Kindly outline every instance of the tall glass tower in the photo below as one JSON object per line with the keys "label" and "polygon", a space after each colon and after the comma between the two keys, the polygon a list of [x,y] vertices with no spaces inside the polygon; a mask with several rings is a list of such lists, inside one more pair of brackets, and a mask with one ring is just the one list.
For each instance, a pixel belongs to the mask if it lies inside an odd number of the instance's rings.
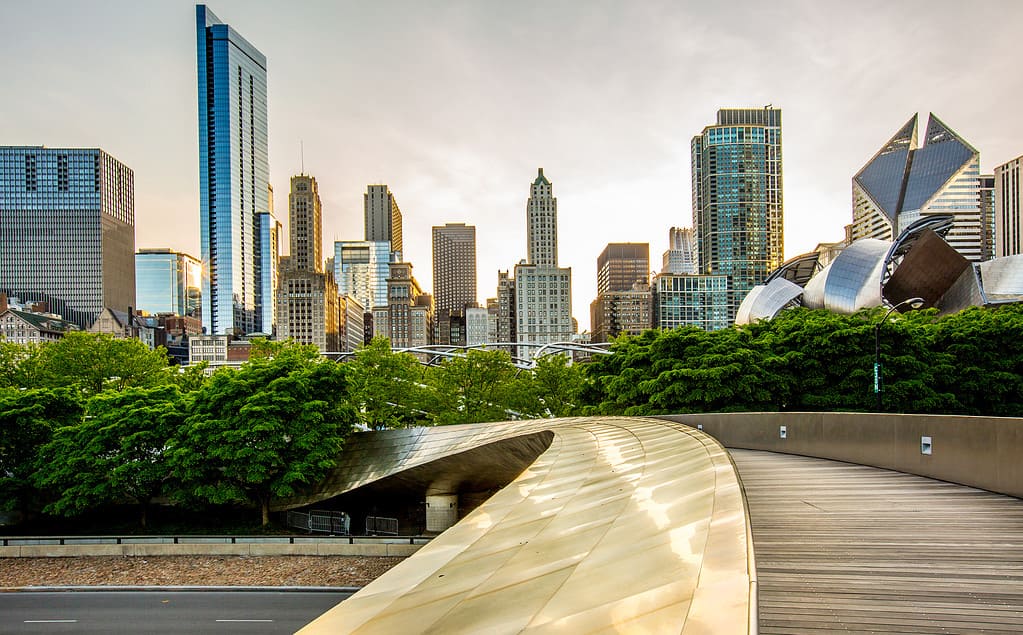
{"label": "tall glass tower", "polygon": [[741,301],[756,284],[760,284],[783,260],[782,134],[780,110],[769,106],[761,109],[723,109],[718,111],[716,124],[707,127],[692,140],[692,174],[693,226],[696,238],[700,274],[728,276],[728,319],[731,323]]}
{"label": "tall glass tower", "polygon": [[262,259],[259,235],[261,224],[260,214],[270,212],[267,117],[266,57],[230,27],[223,23],[204,5],[196,5],[201,246],[204,269],[202,320],[206,333],[242,335],[255,332],[272,332],[272,325],[263,325],[266,313],[257,309],[272,302],[262,300],[256,272]]}

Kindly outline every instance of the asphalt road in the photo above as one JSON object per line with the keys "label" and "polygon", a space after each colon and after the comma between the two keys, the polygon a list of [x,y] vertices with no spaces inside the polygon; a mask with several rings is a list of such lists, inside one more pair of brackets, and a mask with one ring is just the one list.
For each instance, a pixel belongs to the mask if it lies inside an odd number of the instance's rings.
{"label": "asphalt road", "polygon": [[66,592],[20,592],[0,593],[0,634],[118,633],[173,634],[180,633],[212,634],[227,633],[263,634],[293,633],[351,594],[347,592],[209,591],[70,591]]}

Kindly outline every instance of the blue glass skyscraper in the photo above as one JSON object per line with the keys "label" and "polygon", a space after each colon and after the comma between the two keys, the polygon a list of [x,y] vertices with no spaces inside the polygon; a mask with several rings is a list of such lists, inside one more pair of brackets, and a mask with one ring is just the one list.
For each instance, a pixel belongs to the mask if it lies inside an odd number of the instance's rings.
{"label": "blue glass skyscraper", "polygon": [[259,234],[261,223],[259,215],[270,211],[269,194],[266,69],[265,56],[203,5],[196,5],[201,245],[204,270],[202,320],[206,333],[242,335],[257,332],[272,332],[272,326],[263,324],[261,289],[255,273],[261,260]]}
{"label": "blue glass skyscraper", "polygon": [[699,272],[705,275],[725,275],[728,280],[728,322],[732,321],[742,300],[754,286],[763,282],[771,272],[783,263],[783,218],[781,110],[769,107],[759,109],[723,109],[718,111],[716,125],[708,126],[692,140],[692,171],[693,227],[696,238]]}

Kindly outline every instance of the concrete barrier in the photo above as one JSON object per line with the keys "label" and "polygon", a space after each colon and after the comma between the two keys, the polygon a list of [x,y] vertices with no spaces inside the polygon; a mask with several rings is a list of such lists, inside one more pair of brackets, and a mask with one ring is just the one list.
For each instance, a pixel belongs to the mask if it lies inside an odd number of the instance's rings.
{"label": "concrete barrier", "polygon": [[901,414],[806,412],[769,412],[765,413],[714,413],[670,415],[660,417],[702,429],[728,448],[763,450],[830,459],[910,473],[1023,498],[1023,419],[1013,418]]}

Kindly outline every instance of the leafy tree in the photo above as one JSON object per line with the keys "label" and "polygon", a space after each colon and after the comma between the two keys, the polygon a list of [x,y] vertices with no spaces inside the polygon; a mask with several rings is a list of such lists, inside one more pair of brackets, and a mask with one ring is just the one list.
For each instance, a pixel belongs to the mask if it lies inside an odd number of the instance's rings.
{"label": "leafy tree", "polygon": [[424,388],[422,367],[412,354],[392,352],[388,338],[376,337],[366,346],[360,348],[351,360],[345,363],[350,384],[352,402],[358,409],[361,421],[369,429],[380,430],[409,427],[422,424],[424,420],[424,410],[432,400]]}
{"label": "leafy tree", "polygon": [[349,385],[343,365],[320,359],[315,347],[291,345],[270,358],[257,358],[236,371],[221,370],[196,394],[192,412],[172,444],[172,462],[175,473],[183,483],[182,496],[200,498],[216,504],[247,500],[260,507],[263,526],[268,525],[270,501],[278,497],[294,495],[299,487],[321,479],[337,462],[346,436],[353,430],[357,420],[354,408],[348,403]]}
{"label": "leafy tree", "polygon": [[12,390],[0,391],[0,509],[24,509],[34,495],[31,479],[38,452],[50,439],[54,429],[80,423],[83,411],[83,405],[75,390],[61,388],[55,389]]}
{"label": "leafy tree", "polygon": [[579,366],[572,364],[568,357],[561,355],[546,355],[538,359],[529,377],[529,384],[532,390],[515,389],[514,394],[526,394],[537,401],[541,410],[541,416],[564,417],[579,413],[584,379]]}
{"label": "leafy tree", "polygon": [[160,347],[152,351],[137,339],[117,339],[108,334],[99,334],[83,332],[69,332],[59,340],[39,346],[30,357],[21,362],[26,374],[37,385],[51,387],[76,385],[86,392],[97,393],[106,388],[120,390],[134,386],[155,386],[169,381],[169,360],[165,349]]}
{"label": "leafy tree", "polygon": [[442,424],[473,423],[487,421],[502,421],[508,419],[512,399],[509,388],[515,378],[515,368],[508,353],[503,351],[469,350],[466,356],[448,359],[430,373],[430,381],[436,395],[436,405],[432,413],[435,423]]}
{"label": "leafy tree", "polygon": [[36,475],[36,484],[56,490],[56,498],[43,511],[72,517],[102,504],[130,501],[140,506],[140,526],[147,527],[147,511],[153,499],[162,494],[169,475],[167,444],[183,422],[187,405],[177,385],[166,385],[152,388],[131,388],[121,392],[108,391],[92,397],[87,403],[84,422],[56,429],[52,441],[42,449]]}
{"label": "leafy tree", "polygon": [[0,334],[0,389],[8,387],[29,387],[23,379],[20,369],[21,363],[30,356],[33,347],[6,341]]}

